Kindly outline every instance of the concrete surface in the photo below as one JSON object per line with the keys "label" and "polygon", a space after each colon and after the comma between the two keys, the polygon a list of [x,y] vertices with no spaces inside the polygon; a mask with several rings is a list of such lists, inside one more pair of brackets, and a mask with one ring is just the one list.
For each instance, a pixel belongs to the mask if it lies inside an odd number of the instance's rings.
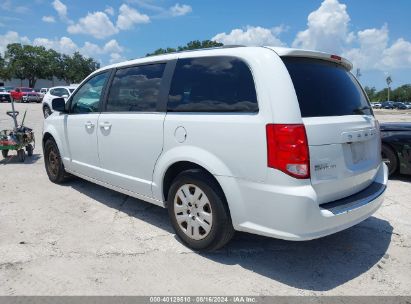
{"label": "concrete surface", "polygon": [[[386,199],[382,207],[373,217],[350,229],[322,239],[306,242],[290,242],[240,233],[223,249],[214,253],[201,254],[195,253],[183,246],[175,237],[168,219],[166,210],[78,179],[61,186],[50,183],[45,173],[41,146],[37,145],[34,157],[21,164],[14,158],[0,161],[0,295],[229,295],[410,295],[411,277],[411,201],[411,177],[399,177],[389,182]],[[41,140],[42,120],[41,107],[37,104],[17,104],[17,110],[27,109],[27,125],[35,128],[37,139]],[[11,120],[4,114],[9,108],[9,104],[0,104],[0,129],[11,125]]]}

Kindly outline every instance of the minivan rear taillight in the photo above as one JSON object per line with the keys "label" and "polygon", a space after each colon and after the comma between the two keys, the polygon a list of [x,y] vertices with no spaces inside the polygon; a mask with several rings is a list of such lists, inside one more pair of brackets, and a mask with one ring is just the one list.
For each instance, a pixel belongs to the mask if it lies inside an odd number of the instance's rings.
{"label": "minivan rear taillight", "polygon": [[309,162],[309,151],[305,127],[303,124],[266,124],[267,148],[267,161],[268,167],[274,168],[280,170],[293,177],[302,179],[310,177]]}

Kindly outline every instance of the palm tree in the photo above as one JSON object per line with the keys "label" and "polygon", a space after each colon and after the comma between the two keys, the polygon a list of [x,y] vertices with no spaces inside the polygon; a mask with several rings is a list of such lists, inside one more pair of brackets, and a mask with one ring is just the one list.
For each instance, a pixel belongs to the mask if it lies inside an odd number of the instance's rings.
{"label": "palm tree", "polygon": [[392,83],[392,79],[391,76],[388,76],[386,79],[386,80],[388,91],[387,101],[391,100],[390,99],[390,84]]}

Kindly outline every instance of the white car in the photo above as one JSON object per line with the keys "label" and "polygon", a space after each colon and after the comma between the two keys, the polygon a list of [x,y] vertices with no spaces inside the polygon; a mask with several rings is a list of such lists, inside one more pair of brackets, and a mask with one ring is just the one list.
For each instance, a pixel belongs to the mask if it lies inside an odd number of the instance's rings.
{"label": "white car", "polygon": [[[42,105],[43,113],[45,118],[52,114],[52,107],[51,103],[54,98],[58,98],[59,97],[63,98],[67,101],[68,97],[73,93],[77,86],[57,86],[51,88],[47,91],[42,99]],[[42,88],[40,92],[42,92],[43,89]]]}
{"label": "white car", "polygon": [[49,89],[47,88],[43,88],[39,89],[39,94],[42,99],[43,99],[45,95]]}
{"label": "white car", "polygon": [[0,102],[11,102],[11,97],[10,92],[7,91],[4,87],[0,87]]}
{"label": "white car", "polygon": [[373,114],[366,96],[356,78],[350,73],[351,63],[338,56],[317,52],[283,48],[259,47],[225,47],[148,57],[104,67],[87,77],[66,103],[62,98],[53,100],[53,109],[62,112],[44,121],[43,146],[46,171],[51,182],[60,183],[70,174],[168,209],[170,219],[176,233],[188,247],[198,250],[211,250],[221,247],[231,239],[235,230],[288,240],[308,240],[325,236],[353,226],[371,216],[382,204],[387,182],[387,166],[381,162],[379,125]]}

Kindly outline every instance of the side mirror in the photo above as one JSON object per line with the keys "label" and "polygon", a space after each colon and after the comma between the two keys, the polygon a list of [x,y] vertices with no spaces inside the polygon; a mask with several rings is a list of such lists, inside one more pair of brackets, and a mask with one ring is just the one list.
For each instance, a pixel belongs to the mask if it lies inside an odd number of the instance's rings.
{"label": "side mirror", "polygon": [[64,113],[66,112],[65,107],[65,99],[63,98],[54,98],[52,101],[52,107],[53,111],[63,112]]}

